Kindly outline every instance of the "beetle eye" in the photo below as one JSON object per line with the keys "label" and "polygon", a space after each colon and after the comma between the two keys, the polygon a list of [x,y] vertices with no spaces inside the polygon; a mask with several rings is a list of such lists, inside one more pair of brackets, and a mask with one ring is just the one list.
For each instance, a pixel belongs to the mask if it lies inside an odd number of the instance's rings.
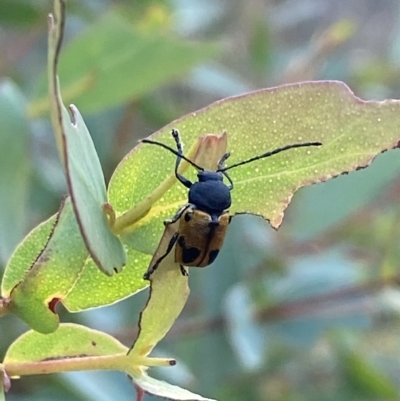
{"label": "beetle eye", "polygon": [[184,219],[187,223],[188,222],[192,219],[193,215],[193,213],[192,212],[188,212],[184,215]]}

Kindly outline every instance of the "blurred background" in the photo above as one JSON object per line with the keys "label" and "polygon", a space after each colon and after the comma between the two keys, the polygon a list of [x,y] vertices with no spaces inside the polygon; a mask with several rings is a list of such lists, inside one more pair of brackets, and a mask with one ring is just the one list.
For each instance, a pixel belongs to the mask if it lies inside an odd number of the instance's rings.
{"label": "blurred background", "polygon": [[[368,169],[302,189],[295,195],[279,233],[261,219],[242,215],[233,220],[225,246],[216,263],[208,269],[191,269],[191,296],[181,317],[153,354],[176,357],[177,367],[153,369],[150,374],[220,401],[400,400],[400,294],[399,290],[400,180],[400,159],[397,150],[380,155]],[[69,0],[67,10],[67,25],[60,70],[64,102],[78,105],[92,134],[107,180],[122,157],[141,139],[178,117],[202,107],[218,99],[256,89],[304,80],[333,79],[343,80],[362,99],[400,98],[400,2],[396,0]],[[0,0],[0,273],[16,245],[34,226],[56,212],[66,187],[53,139],[46,98],[47,15],[53,7],[50,0]],[[14,382],[8,400],[132,400],[136,397],[130,381],[123,374],[108,372],[27,377]],[[138,315],[148,295],[146,291],[115,305],[74,315],[61,311],[63,322],[73,321],[110,333],[129,346],[135,338]],[[1,319],[0,356],[27,327],[11,315]]]}

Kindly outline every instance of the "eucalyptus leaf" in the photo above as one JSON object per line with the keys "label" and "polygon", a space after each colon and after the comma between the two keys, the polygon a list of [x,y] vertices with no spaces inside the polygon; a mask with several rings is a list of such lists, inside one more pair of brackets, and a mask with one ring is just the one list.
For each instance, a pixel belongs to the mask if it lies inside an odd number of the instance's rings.
{"label": "eucalyptus leaf", "polygon": [[[273,227],[278,228],[282,221],[284,211],[296,190],[303,186],[327,180],[338,175],[368,166],[379,153],[398,146],[400,135],[397,128],[400,108],[400,102],[395,100],[380,102],[365,102],[355,96],[345,84],[333,80],[295,84],[257,91],[219,101],[205,108],[185,116],[169,124],[149,137],[174,147],[170,134],[172,128],[179,129],[186,148],[192,148],[199,136],[210,133],[217,134],[227,132],[229,157],[227,164],[233,164],[271,150],[293,144],[320,141],[323,146],[287,150],[279,154],[229,171],[234,183],[231,212],[236,213],[248,212],[261,215],[270,222]],[[109,185],[109,200],[118,214],[122,214],[133,207],[151,192],[173,172],[175,156],[163,149],[143,143],[134,148],[123,160],[114,172]],[[187,191],[177,182],[160,198],[147,213],[143,221],[131,227],[132,235],[141,236],[147,247],[131,244],[135,249],[145,252],[155,248],[162,231],[161,221],[173,215],[176,209],[187,201]],[[195,173],[187,173],[190,179],[195,179]]]}
{"label": "eucalyptus leaf", "polygon": [[68,186],[77,220],[85,243],[91,256],[99,268],[106,274],[110,275],[121,270],[126,261],[126,256],[121,242],[110,230],[107,217],[104,211],[104,207],[107,203],[106,188],[102,169],[90,135],[81,115],[75,106],[70,106],[71,117],[63,104],[59,87],[57,73],[57,64],[60,51],[65,20],[65,5],[59,0],[55,2],[54,16],[49,16],[49,47],[48,51],[49,75],[49,92],[52,121],[60,156],[64,166]]}
{"label": "eucalyptus leaf", "polygon": [[[161,339],[166,335],[181,312],[189,295],[188,276],[183,276],[178,264],[175,261],[173,249],[162,261],[159,265],[158,269],[151,275],[150,279],[151,283],[149,297],[147,303],[140,316],[139,325],[139,332],[138,336],[129,352],[129,357],[135,359],[138,355],[143,356],[147,356]],[[177,227],[177,222],[166,227],[164,234],[150,264],[151,267],[159,257],[165,254],[169,243]]]}
{"label": "eucalyptus leaf", "polygon": [[[11,290],[10,297],[13,312],[26,322],[34,329],[42,333],[50,333],[57,329],[59,322],[59,318],[54,309],[57,302],[66,297],[72,287],[78,279],[84,267],[88,254],[79,231],[70,199],[68,198],[62,206],[51,233],[44,247],[19,283]],[[11,263],[18,264],[18,271],[22,265],[19,256],[25,256],[26,248],[21,245]],[[42,233],[49,223],[42,227]],[[13,270],[12,266],[7,268]]]}
{"label": "eucalyptus leaf", "polygon": [[341,176],[334,180],[302,189],[294,200],[291,206],[285,230],[297,239],[302,241],[306,241],[316,237],[341,222],[353,213],[357,212],[383,194],[388,185],[398,177],[400,169],[400,159],[397,152],[388,152],[378,156],[372,165],[367,169],[359,171],[355,174]]}
{"label": "eucalyptus leaf", "polygon": [[2,278],[1,289],[2,297],[9,298],[12,290],[18,283],[22,281],[27,272],[34,263],[38,256],[45,247],[52,233],[57,220],[57,215],[51,217],[46,221],[40,224],[33,229],[16,248],[7,265]]}
{"label": "eucalyptus leaf", "polygon": [[113,337],[105,333],[79,325],[70,323],[60,324],[60,326],[56,332],[49,334],[42,334],[32,330],[25,333],[15,340],[13,344],[8,349],[4,358],[4,365],[7,372],[7,365],[40,362],[46,360],[51,360],[87,356],[93,356],[112,355],[126,352],[127,348]]}
{"label": "eucalyptus leaf", "polygon": [[[148,282],[143,280],[143,273],[151,258],[132,249],[127,249],[128,262],[121,273],[110,277],[103,274],[89,256],[80,235],[79,229],[69,199],[62,209],[69,214],[63,223],[67,226],[59,227],[60,219],[56,214],[32,230],[16,249],[5,269],[1,285],[1,293],[3,297],[9,298],[12,290],[23,282],[24,294],[18,295],[19,303],[26,297],[27,317],[38,302],[43,305],[39,308],[47,308],[45,301],[53,294],[71,312],[77,312],[114,303],[130,296],[148,286]],[[44,255],[54,254],[56,247],[63,251],[59,258],[54,255],[43,264]],[[59,318],[52,312],[52,331],[56,327]],[[62,231],[56,240],[52,237],[56,228]],[[38,326],[31,326],[42,330],[44,325],[38,322]],[[75,259],[80,253],[82,257],[79,262]],[[59,280],[53,278],[59,274],[63,277]],[[21,287],[13,296],[22,291]],[[52,243],[48,244],[51,237]]]}
{"label": "eucalyptus leaf", "polygon": [[110,277],[103,274],[97,267],[91,258],[86,260],[85,267],[79,278],[71,290],[63,301],[64,306],[71,312],[79,312],[84,310],[107,305],[120,301],[142,290],[148,286],[148,282],[143,279],[143,275],[151,259],[150,256],[129,248],[127,251],[127,263],[121,272]]}

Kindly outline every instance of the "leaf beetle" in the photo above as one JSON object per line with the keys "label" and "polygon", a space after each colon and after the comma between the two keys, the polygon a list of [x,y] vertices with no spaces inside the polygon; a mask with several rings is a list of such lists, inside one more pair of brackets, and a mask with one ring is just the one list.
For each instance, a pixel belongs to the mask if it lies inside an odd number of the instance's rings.
{"label": "leaf beetle", "polygon": [[[164,254],[157,259],[148,269],[142,278],[148,280],[162,261],[172,250],[175,245],[175,262],[179,264],[183,276],[188,274],[184,266],[199,267],[206,267],[215,260],[222,246],[231,217],[228,212],[231,205],[231,192],[234,187],[233,181],[228,174],[227,170],[295,148],[323,145],[319,142],[311,142],[291,144],[259,155],[224,168],[225,161],[229,158],[230,153],[225,153],[218,163],[216,171],[205,170],[183,155],[183,147],[178,130],[173,129],[171,133],[176,143],[176,150],[163,143],[148,139],[141,140],[141,142],[155,145],[165,148],[177,156],[174,170],[175,176],[179,182],[189,189],[188,194],[188,203],[181,207],[170,220],[166,220],[163,224],[168,225],[179,221],[178,229],[173,235]],[[198,181],[193,183],[182,175],[177,172],[182,159],[195,167],[198,171],[197,175]],[[229,186],[222,181],[224,177],[228,180]]]}

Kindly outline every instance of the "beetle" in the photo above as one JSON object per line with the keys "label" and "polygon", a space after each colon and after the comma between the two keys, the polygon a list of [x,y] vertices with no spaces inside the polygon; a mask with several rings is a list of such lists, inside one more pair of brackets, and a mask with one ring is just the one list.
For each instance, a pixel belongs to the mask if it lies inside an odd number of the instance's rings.
{"label": "beetle", "polygon": [[[210,265],[216,258],[223,244],[227,229],[231,219],[229,212],[231,204],[231,192],[234,187],[233,181],[228,174],[227,170],[295,148],[323,145],[319,142],[310,142],[287,145],[226,167],[224,167],[225,162],[229,157],[231,153],[225,153],[218,163],[216,171],[205,170],[183,155],[183,147],[178,130],[172,129],[171,133],[176,143],[176,150],[163,143],[148,139],[141,140],[142,143],[152,144],[165,148],[177,156],[174,170],[175,176],[179,182],[189,189],[188,194],[188,203],[181,207],[170,220],[166,220],[163,224],[168,225],[179,221],[178,229],[173,235],[164,254],[146,271],[143,278],[148,280],[162,261],[172,250],[175,245],[175,262],[179,264],[183,276],[188,274],[184,266],[203,267]],[[177,172],[182,159],[195,167],[198,171],[197,175],[198,181],[193,183],[182,175]],[[222,181],[224,177],[228,180],[229,186]]]}

